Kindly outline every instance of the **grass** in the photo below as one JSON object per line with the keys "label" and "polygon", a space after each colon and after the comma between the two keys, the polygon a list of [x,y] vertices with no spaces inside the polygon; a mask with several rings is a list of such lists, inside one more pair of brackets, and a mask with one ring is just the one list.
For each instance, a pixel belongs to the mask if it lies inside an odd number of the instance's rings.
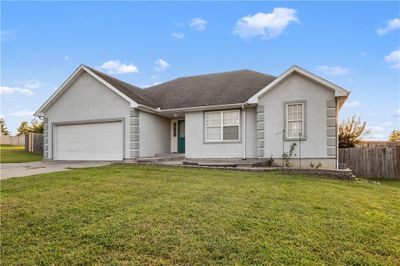
{"label": "grass", "polygon": [[24,147],[25,146],[17,146],[0,144],[0,163],[16,163],[29,162],[38,161],[42,160],[42,155],[28,152],[25,152]]}
{"label": "grass", "polygon": [[14,264],[23,265],[39,264],[46,265],[107,264],[168,265],[251,264],[308,265],[312,264],[345,265],[400,265],[400,182],[344,181],[278,173],[256,173],[218,170],[128,165],[114,165],[104,167],[74,170],[5,180],[1,184],[1,258],[4,265]]}

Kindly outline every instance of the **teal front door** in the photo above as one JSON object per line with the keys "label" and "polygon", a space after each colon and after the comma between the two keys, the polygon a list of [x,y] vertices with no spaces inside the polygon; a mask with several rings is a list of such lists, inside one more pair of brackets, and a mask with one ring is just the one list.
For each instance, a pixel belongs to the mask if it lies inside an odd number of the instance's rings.
{"label": "teal front door", "polygon": [[179,122],[178,120],[178,153],[185,153],[185,122],[184,120],[180,120]]}

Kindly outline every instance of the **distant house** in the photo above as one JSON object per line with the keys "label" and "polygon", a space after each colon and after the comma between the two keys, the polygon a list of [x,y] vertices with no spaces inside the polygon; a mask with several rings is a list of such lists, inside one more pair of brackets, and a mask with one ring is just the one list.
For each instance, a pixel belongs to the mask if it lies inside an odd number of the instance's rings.
{"label": "distant house", "polygon": [[82,64],[64,83],[34,114],[44,118],[45,124],[44,158],[48,160],[120,160],[154,156],[166,153],[182,153],[187,158],[274,158],[277,163],[281,160],[283,153],[289,152],[291,144],[296,143],[293,155],[295,163],[301,156],[304,165],[320,162],[324,168],[337,168],[337,119],[339,110],[349,95],[348,91],[297,66],[293,66],[277,77],[249,70],[243,70],[179,78],[146,89],[142,89],[114,78]]}

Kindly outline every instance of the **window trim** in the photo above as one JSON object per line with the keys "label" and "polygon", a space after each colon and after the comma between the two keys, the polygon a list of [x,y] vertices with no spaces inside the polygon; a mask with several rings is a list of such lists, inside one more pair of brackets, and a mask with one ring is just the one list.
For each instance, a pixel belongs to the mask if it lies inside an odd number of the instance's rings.
{"label": "window trim", "polygon": [[[227,143],[240,143],[241,141],[241,124],[242,114],[241,110],[237,109],[229,109],[225,110],[205,111],[203,114],[203,143],[206,144]],[[207,126],[207,114],[211,114],[209,113],[219,113],[220,115],[221,123],[219,127],[221,128],[220,133],[221,139],[215,140],[208,140],[207,137],[207,128],[217,128],[217,126]],[[238,128],[238,139],[230,140],[223,140],[223,130],[224,126],[228,127],[229,126],[237,126]],[[239,118],[238,125],[224,125],[223,122],[223,113],[226,112],[231,112],[234,111],[238,113]]]}
{"label": "window trim", "polygon": [[[300,100],[296,101],[284,102],[284,129],[285,131],[284,136],[284,140],[292,141],[295,140],[299,140],[299,139],[303,141],[307,139],[306,134],[307,136],[306,129],[306,117],[307,117],[306,113],[307,107],[306,100]],[[301,138],[297,137],[289,137],[288,134],[288,123],[289,125],[288,116],[288,107],[289,105],[293,105],[296,104],[301,104],[302,106],[302,133],[303,133]]]}

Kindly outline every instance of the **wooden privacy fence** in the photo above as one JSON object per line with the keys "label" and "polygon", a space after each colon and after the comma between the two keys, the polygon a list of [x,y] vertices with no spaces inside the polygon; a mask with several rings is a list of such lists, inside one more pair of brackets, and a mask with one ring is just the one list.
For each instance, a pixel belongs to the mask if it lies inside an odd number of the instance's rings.
{"label": "wooden privacy fence", "polygon": [[5,135],[1,134],[0,137],[0,144],[15,145],[24,145],[25,143],[25,137],[23,135],[17,136],[13,136]]}
{"label": "wooden privacy fence", "polygon": [[25,134],[25,151],[36,153],[43,154],[43,140],[44,142],[43,134],[37,133],[27,133],[29,134]]}
{"label": "wooden privacy fence", "polygon": [[356,176],[378,178],[385,178],[400,179],[400,146],[390,146],[388,147],[376,146],[374,147],[346,148],[339,149],[339,164],[345,165],[353,171]]}

